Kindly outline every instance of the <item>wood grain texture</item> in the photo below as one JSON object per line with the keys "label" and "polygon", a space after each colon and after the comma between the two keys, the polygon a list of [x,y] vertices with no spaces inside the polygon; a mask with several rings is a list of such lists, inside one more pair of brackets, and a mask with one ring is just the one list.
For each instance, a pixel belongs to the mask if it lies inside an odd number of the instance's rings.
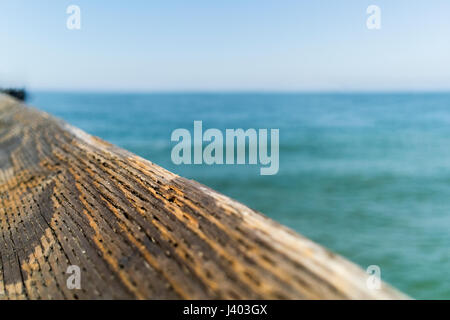
{"label": "wood grain texture", "polygon": [[[90,135],[42,112],[28,107],[9,97],[0,95],[0,299],[377,299],[406,298],[384,283],[381,290],[369,290],[366,286],[367,274],[355,265],[247,207],[196,182],[182,178],[148,161]],[[65,271],[72,264],[81,268],[81,290],[68,290],[66,283],[68,276]]]}

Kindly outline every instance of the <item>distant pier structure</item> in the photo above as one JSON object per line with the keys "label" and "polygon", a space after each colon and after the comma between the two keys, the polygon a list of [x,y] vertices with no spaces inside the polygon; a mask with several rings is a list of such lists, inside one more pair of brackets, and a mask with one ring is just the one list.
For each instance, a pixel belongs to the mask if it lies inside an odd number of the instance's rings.
{"label": "distant pier structure", "polygon": [[26,90],[22,88],[23,89],[18,89],[8,88],[4,89],[0,88],[0,93],[3,93],[13,97],[19,100],[24,101],[25,101],[27,97]]}

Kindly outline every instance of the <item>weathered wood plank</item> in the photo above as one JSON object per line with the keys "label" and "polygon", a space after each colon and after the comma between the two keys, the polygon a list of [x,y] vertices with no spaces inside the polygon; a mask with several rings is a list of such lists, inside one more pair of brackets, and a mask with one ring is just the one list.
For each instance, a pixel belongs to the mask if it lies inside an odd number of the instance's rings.
{"label": "weathered wood plank", "polygon": [[[148,161],[81,131],[40,111],[25,106],[11,98],[0,95],[0,299],[103,299],[107,298],[170,299],[346,299],[405,298],[402,294],[384,284],[382,290],[369,290],[366,286],[367,275],[357,266],[241,204],[198,183],[180,177]],[[81,267],[82,290],[68,290],[66,270],[71,264]]]}

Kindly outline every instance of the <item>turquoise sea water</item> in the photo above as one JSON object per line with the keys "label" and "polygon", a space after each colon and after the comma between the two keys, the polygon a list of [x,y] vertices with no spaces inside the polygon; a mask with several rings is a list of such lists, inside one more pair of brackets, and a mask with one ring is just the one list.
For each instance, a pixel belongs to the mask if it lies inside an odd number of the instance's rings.
{"label": "turquoise sea water", "polygon": [[[131,151],[185,177],[195,179],[256,209],[366,268],[370,265],[380,265],[383,279],[415,298],[441,299],[450,297],[450,94],[91,94],[33,92],[29,103],[91,133]],[[280,170],[276,176],[259,176],[259,166],[177,166],[171,163],[171,132],[177,128],[186,128],[193,131],[193,120],[203,120],[203,128],[280,128]]]}

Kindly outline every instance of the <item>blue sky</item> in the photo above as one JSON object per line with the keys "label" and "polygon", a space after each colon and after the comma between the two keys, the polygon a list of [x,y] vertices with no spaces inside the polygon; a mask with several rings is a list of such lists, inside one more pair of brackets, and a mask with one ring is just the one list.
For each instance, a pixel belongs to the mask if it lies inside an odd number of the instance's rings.
{"label": "blue sky", "polygon": [[[405,91],[450,90],[450,0],[422,0],[294,0],[273,1],[259,0],[157,0],[108,1],[104,0],[2,0],[0,4],[0,85],[24,85],[35,90],[182,91]],[[72,32],[66,28],[66,8],[73,3],[81,8],[82,30]],[[382,9],[382,30],[366,29],[366,8],[373,3]]]}

